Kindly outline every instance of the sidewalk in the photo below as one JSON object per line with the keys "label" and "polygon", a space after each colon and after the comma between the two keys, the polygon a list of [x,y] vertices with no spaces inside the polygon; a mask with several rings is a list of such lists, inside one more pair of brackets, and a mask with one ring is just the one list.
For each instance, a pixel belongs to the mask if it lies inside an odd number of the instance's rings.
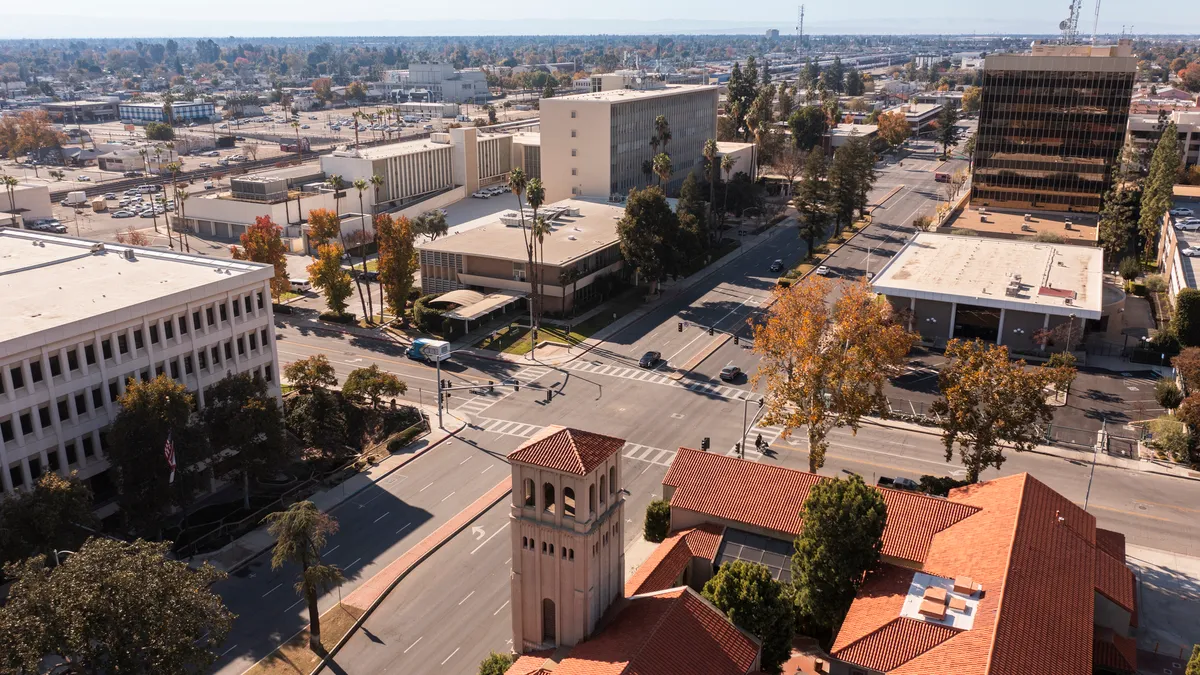
{"label": "sidewalk", "polygon": [[[338,485],[318,492],[308,497],[322,512],[330,512],[363,490],[378,483],[389,475],[432,449],[465,427],[466,422],[447,411],[449,428],[440,430],[434,426],[428,434],[408,446],[400,453],[391,455],[369,469],[353,476]],[[254,558],[273,547],[276,540],[267,532],[267,526],[262,526],[244,535],[217,551],[193,556],[187,561],[195,567],[207,561],[220,570],[231,572],[250,562]],[[432,425],[436,422],[437,409],[430,406],[421,406]]]}
{"label": "sidewalk", "polygon": [[1137,576],[1138,639],[1137,646],[1140,651],[1177,659],[1182,653],[1185,663],[1193,644],[1200,643],[1200,622],[1196,621],[1196,602],[1200,597],[1200,558],[1189,555],[1128,544],[1126,548],[1126,563]]}
{"label": "sidewalk", "polygon": [[[1116,457],[1093,450],[1078,450],[1047,445],[1037,445],[1030,452],[1088,463],[1094,462],[1099,465],[1134,471],[1200,481],[1200,473],[1171,463],[1152,460],[1139,460]],[[899,420],[870,417],[863,419],[867,424],[938,436],[942,435],[941,430],[935,427],[929,427]]]}
{"label": "sidewalk", "polygon": [[517,363],[536,363],[546,366],[562,365],[582,356],[648,314],[741,257],[747,252],[775,238],[782,232],[793,232],[796,222],[794,217],[789,217],[761,234],[745,237],[740,247],[714,263],[681,280],[661,283],[658,297],[601,329],[593,336],[569,348],[553,345],[537,348],[535,357],[531,359],[526,355],[513,355],[488,350],[476,349],[470,346],[478,339],[464,338],[452,343],[451,350],[468,352],[479,358]]}

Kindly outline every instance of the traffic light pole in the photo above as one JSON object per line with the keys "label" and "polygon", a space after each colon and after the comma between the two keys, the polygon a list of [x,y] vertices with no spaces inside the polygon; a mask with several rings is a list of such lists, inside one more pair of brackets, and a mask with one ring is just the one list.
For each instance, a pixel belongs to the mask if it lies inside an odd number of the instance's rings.
{"label": "traffic light pole", "polygon": [[[746,438],[748,434],[747,416],[748,410],[749,396],[744,401],[744,406],[743,423],[742,427],[743,431],[740,448],[741,453],[744,458],[744,452],[746,445]],[[764,399],[760,398],[758,401],[759,407],[759,411],[751,422],[756,424],[761,413],[764,403]]]}

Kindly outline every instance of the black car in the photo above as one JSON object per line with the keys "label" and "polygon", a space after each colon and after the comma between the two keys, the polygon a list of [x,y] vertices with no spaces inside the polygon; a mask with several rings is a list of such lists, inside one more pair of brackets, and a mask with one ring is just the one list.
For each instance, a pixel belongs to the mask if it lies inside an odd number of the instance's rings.
{"label": "black car", "polygon": [[769,268],[770,272],[780,272],[784,269],[784,264],[781,259],[777,259],[772,262]]}
{"label": "black car", "polygon": [[654,351],[649,351],[644,354],[639,361],[639,366],[643,368],[653,368],[661,360],[661,356],[660,352]]}
{"label": "black car", "polygon": [[362,271],[357,272],[358,278],[364,281],[371,282],[377,282],[380,274],[376,271],[371,271],[369,270],[364,272]]}
{"label": "black car", "polygon": [[136,171],[125,171],[122,175],[127,178],[138,177],[142,174]]}

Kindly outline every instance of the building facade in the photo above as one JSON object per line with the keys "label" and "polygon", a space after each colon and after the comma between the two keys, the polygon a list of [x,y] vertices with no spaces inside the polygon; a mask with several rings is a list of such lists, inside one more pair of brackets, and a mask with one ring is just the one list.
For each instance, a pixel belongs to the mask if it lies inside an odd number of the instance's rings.
{"label": "building facade", "polygon": [[1103,195],[1109,186],[1123,146],[1137,61],[1127,40],[1115,46],[1043,45],[1035,42],[1031,54],[999,54],[987,56],[974,157],[971,204],[999,208],[1052,210],[1098,213]]}
{"label": "building facade", "polygon": [[482,70],[476,69],[456,70],[451,63],[412,63],[407,71],[402,70],[388,71],[384,72],[384,82],[413,90],[424,90],[428,96],[426,100],[433,102],[470,103],[485,104],[489,96],[486,75]]}
{"label": "building facade", "polygon": [[1183,168],[1200,164],[1200,111],[1190,110],[1177,110],[1168,113],[1165,120],[1161,123],[1158,114],[1131,114],[1128,121],[1128,143],[1143,156],[1148,157],[1161,136],[1166,121],[1176,123]]}
{"label": "building facade", "polygon": [[[274,275],[271,266],[0,228],[0,292],[5,298],[6,321],[0,323],[0,476],[5,494],[30,489],[42,473],[77,471],[101,503],[113,494],[113,480],[108,474],[105,433],[120,408],[118,402],[130,378],[146,381],[164,373],[186,385],[203,409],[206,389],[229,373],[252,373],[264,379],[275,396],[280,394],[269,279]],[[57,311],[42,312],[49,305]]]}
{"label": "building facade", "polygon": [[653,160],[655,153],[649,142],[656,134],[655,121],[662,114],[670,126],[671,139],[664,149],[672,160],[673,173],[666,186],[668,195],[676,194],[689,173],[703,167],[703,147],[706,140],[716,138],[718,90],[716,86],[672,85],[645,89],[619,89],[545,99],[541,101],[541,167],[548,202],[577,197],[606,199],[625,196],[632,188],[641,188],[656,182],[655,176],[644,171],[645,163]]}
{"label": "building facade", "polygon": [[15,223],[19,225],[23,221],[27,223],[43,219],[47,219],[53,217],[53,209],[48,185],[44,185],[20,183],[13,188],[10,195],[7,189],[0,189],[0,213],[10,214],[16,217]]}
{"label": "building facade", "polygon": [[[135,123],[168,122],[163,103],[119,103],[118,108],[118,115],[121,120]],[[171,122],[199,121],[208,122],[216,117],[215,107],[213,103],[200,101],[194,102],[175,102],[171,104]]]}

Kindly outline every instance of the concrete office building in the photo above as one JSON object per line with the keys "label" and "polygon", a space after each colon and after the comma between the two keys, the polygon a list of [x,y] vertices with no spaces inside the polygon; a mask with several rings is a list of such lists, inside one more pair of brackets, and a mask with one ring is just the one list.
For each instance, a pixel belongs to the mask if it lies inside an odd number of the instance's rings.
{"label": "concrete office building", "polygon": [[0,185],[0,214],[12,216],[12,224],[16,226],[42,219],[47,219],[53,217],[53,209],[48,185],[41,185],[20,183],[14,187],[11,196],[8,191]]}
{"label": "concrete office building", "polygon": [[[1177,110],[1169,113],[1168,121],[1176,123],[1183,166],[1188,167],[1200,164],[1200,111]],[[1128,121],[1128,141],[1138,152],[1151,152],[1162,132],[1159,126],[1158,114],[1131,114]]]}
{"label": "concrete office building", "polygon": [[1137,60],[1127,39],[1114,46],[1071,45],[1044,45],[1034,41],[1030,54],[990,54],[986,59],[973,171],[971,201],[974,206],[1098,213],[1123,147]]}
{"label": "concrete office building", "polygon": [[666,187],[669,195],[676,194],[688,174],[694,169],[703,167],[703,147],[706,140],[716,138],[718,86],[669,85],[643,89],[621,89],[551,98],[541,101],[541,161],[547,201],[556,201],[572,197],[607,199],[626,196],[630,189],[645,187],[657,180],[643,171],[643,163],[652,159],[654,152],[648,141],[655,135],[655,120],[660,115],[666,116],[673,137],[666,148],[673,162],[673,174]]}
{"label": "concrete office building", "polygon": [[101,503],[113,494],[113,481],[107,473],[105,430],[118,412],[118,400],[129,378],[148,380],[163,372],[185,384],[204,408],[205,389],[229,373],[252,373],[266,380],[275,396],[280,394],[269,282],[274,270],[268,265],[0,228],[0,288],[5,320],[0,322],[0,480],[5,494],[31,488],[41,473],[77,471]]}
{"label": "concrete office building", "polygon": [[[623,267],[616,225],[625,210],[620,206],[600,200],[569,199],[544,205],[538,214],[544,214],[551,231],[544,242],[544,258],[539,265],[541,302],[548,312],[567,312],[578,301],[589,300],[594,292],[592,285],[601,275],[618,273]],[[518,214],[515,210],[465,223],[458,234],[418,245],[422,287],[424,293],[440,293],[462,289],[488,293],[504,291],[527,295],[530,291],[527,258]],[[560,274],[571,267],[577,269],[580,275],[577,283],[564,285],[559,280]],[[525,220],[528,227],[532,214],[527,208]]]}
{"label": "concrete office building", "polygon": [[111,121],[117,119],[118,111],[118,99],[111,96],[111,100],[55,102],[41,104],[41,108],[47,112],[51,120],[55,122],[72,124]]}
{"label": "concrete office building", "polygon": [[[121,120],[134,123],[167,122],[163,103],[119,103],[118,108],[118,113]],[[214,103],[201,101],[189,102],[176,101],[171,105],[171,118],[175,123],[192,121],[203,122],[208,122],[217,118]]]}
{"label": "concrete office building", "polygon": [[[301,235],[299,224],[311,210],[340,208],[343,213],[358,209],[357,195],[348,195],[337,203],[332,189],[324,183],[326,177],[316,166],[311,165],[279,169],[230,178],[230,190],[218,190],[195,193],[185,204],[186,217],[184,221],[191,232],[236,241],[258,217],[265,216],[284,228],[283,235],[285,239],[299,239]],[[366,205],[373,204],[373,190],[367,190],[363,194]],[[302,244],[290,244],[290,250],[297,252],[304,250]]]}
{"label": "concrete office building", "polygon": [[489,97],[486,75],[482,70],[476,69],[456,70],[451,63],[412,63],[408,70],[394,70],[384,72],[384,83],[398,85],[403,88],[415,90],[426,90],[430,102],[445,102],[485,104]]}
{"label": "concrete office building", "polygon": [[[952,338],[977,338],[1009,346],[1013,351],[1036,352],[1035,333],[1069,322],[1074,326],[1072,342],[1080,343],[1086,320],[1100,320],[1104,314],[1103,251],[1098,248],[1065,244],[1054,244],[919,232],[872,278],[873,290],[886,296],[896,310],[906,314],[910,329],[919,333],[925,342],[941,345]],[[1049,349],[1062,349],[1062,342]]]}

